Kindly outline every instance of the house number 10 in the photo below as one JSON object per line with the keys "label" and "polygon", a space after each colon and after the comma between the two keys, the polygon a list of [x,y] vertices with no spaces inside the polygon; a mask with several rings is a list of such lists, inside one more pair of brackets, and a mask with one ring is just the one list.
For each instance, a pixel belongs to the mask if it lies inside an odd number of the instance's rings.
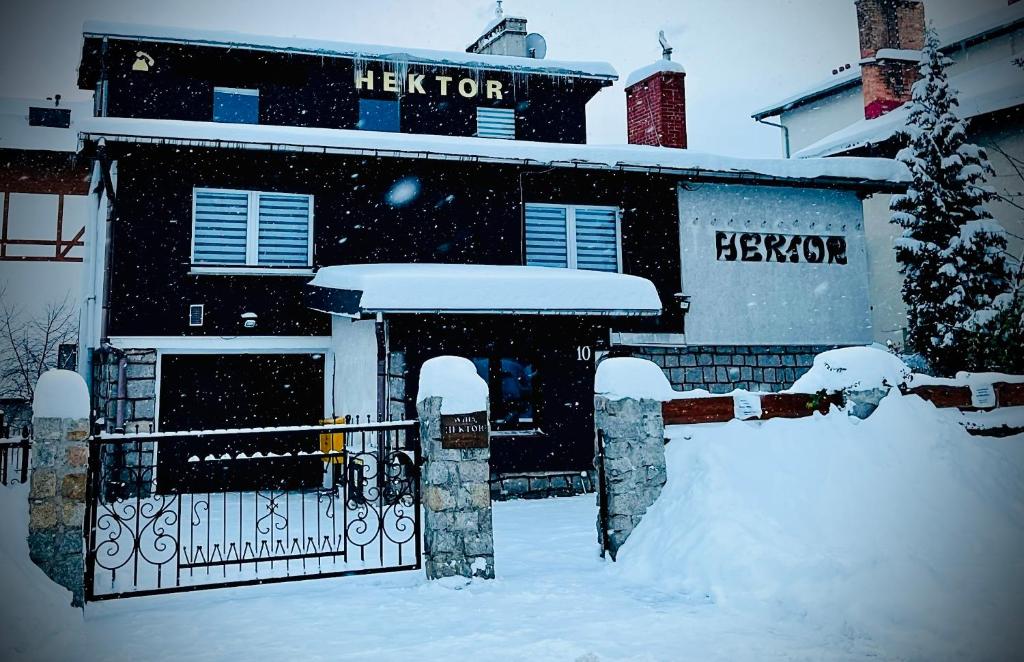
{"label": "house number 10", "polygon": [[587,361],[591,360],[592,356],[592,348],[589,346],[577,346],[576,348],[578,361]]}

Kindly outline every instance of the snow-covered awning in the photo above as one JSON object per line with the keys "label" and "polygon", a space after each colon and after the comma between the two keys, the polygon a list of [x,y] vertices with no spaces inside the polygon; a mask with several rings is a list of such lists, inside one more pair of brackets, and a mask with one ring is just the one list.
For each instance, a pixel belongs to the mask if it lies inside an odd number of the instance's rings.
{"label": "snow-covered awning", "polygon": [[309,287],[309,307],[329,313],[357,317],[365,314],[388,313],[407,313],[633,316],[658,315],[662,309],[660,298],[653,284],[645,278],[622,274],[580,270],[509,265],[441,264],[367,264],[330,266],[319,269]]}
{"label": "snow-covered awning", "polygon": [[96,117],[82,120],[81,137],[88,141],[124,142],[134,144],[167,144],[200,148],[277,151],[433,160],[451,160],[579,169],[595,169],[658,173],[707,180],[737,182],[766,181],[862,188],[873,190],[894,190],[910,180],[909,172],[903,164],[890,159],[861,158],[797,159],[743,158],[679,149],[641,145],[604,145],[557,143],[306,127],[240,124],[135,118]]}

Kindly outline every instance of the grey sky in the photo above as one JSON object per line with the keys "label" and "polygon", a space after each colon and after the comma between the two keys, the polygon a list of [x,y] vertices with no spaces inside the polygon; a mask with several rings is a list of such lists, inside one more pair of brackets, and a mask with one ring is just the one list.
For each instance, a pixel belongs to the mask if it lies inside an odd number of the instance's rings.
{"label": "grey sky", "polygon": [[[546,35],[550,58],[610,61],[624,80],[629,72],[661,56],[656,31],[664,28],[675,49],[674,57],[687,68],[688,133],[691,149],[749,156],[780,156],[779,138],[776,130],[753,123],[751,111],[829,75],[832,67],[858,58],[854,0],[506,0],[506,13],[527,16],[529,29]],[[4,3],[0,16],[0,96],[44,97],[59,91],[67,97],[85,96],[74,88],[83,21],[89,19],[220,29],[265,34],[461,50],[476,37],[493,12],[494,3],[486,0],[292,0],[269,2],[254,0],[187,1],[119,0],[24,0]],[[625,142],[624,98],[621,83],[600,93],[589,106],[589,141],[597,143]],[[927,16],[941,27],[1005,5],[1007,0],[927,0]]]}

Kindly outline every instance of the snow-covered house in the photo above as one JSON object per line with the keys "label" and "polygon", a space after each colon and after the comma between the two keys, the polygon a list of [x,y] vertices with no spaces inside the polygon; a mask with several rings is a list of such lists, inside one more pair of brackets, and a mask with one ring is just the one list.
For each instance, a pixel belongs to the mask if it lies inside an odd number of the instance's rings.
{"label": "snow-covered house", "polygon": [[491,387],[492,469],[498,478],[519,475],[564,476],[593,468],[593,375],[597,359],[611,352],[654,356],[680,388],[783,388],[817,349],[869,340],[866,264],[860,198],[872,192],[898,190],[906,172],[894,162],[870,159],[744,160],[695,153],[661,144],[686,145],[682,67],[662,61],[629,82],[631,145],[585,145],[585,103],[618,77],[610,65],[529,58],[523,19],[499,19],[464,53],[121,25],[86,24],[79,85],[97,93],[98,116],[80,126],[82,151],[94,160],[82,342],[97,411],[108,428],[176,430],[307,423],[345,417],[401,419],[413,415],[415,387],[422,362],[441,353],[470,357]]}
{"label": "snow-covered house", "polygon": [[[911,85],[916,79],[925,26],[925,6],[918,0],[857,0],[860,59],[834,69],[830,77],[753,112],[754,120],[781,126],[784,154],[800,159],[855,155],[892,158],[902,146],[897,135],[907,121]],[[992,202],[991,212],[1007,231],[1008,253],[1012,260],[1019,260],[1024,250],[1024,212],[1019,205],[1024,189],[1021,166],[1024,161],[1024,19],[1024,3],[1008,0],[1007,6],[952,25],[937,27],[944,53],[953,61],[947,71],[951,86],[960,93],[960,116],[969,119],[969,140],[986,148],[996,174],[990,184],[1003,199]],[[865,218],[871,279],[872,320],[876,340],[901,342],[906,325],[906,312],[899,292],[902,284],[892,243],[899,229],[889,223],[889,195],[874,195],[865,201]]]}

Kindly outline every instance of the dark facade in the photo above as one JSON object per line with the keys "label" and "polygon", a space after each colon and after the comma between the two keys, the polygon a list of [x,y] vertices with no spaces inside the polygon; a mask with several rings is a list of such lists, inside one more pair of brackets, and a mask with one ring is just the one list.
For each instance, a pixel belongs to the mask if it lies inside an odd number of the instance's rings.
{"label": "dark facade", "polygon": [[[477,66],[375,53],[363,57],[139,38],[108,38],[87,32],[78,84],[97,93],[97,112],[104,117],[167,121],[168,134],[138,136],[122,121],[115,141],[89,133],[83,156],[94,158],[101,183],[94,229],[105,251],[96,253],[96,297],[104,306],[89,345],[95,405],[107,428],[174,430],[314,423],[323,420],[413,417],[420,366],[435,355],[450,354],[470,358],[491,388],[493,484],[513,493],[521,476],[551,492],[586,484],[593,457],[593,378],[598,359],[611,353],[651,356],[680,387],[781,389],[809,364],[799,347],[782,348],[771,359],[772,347],[686,348],[679,195],[708,184],[791,186],[784,178],[663,170],[660,166],[628,167],[602,162],[595,167],[507,157],[496,140],[480,141],[499,156],[482,158],[444,152],[444,140],[430,153],[375,151],[357,129],[463,137],[506,138],[551,143],[585,143],[585,104],[615,76],[558,73],[543,64],[519,69],[502,66],[498,55]],[[614,258],[592,268],[647,279],[658,292],[660,310],[635,305],[557,315],[543,310],[420,310],[350,311],[318,307],[309,280],[323,267],[366,264],[543,265],[550,219],[563,213],[565,268],[586,268],[610,250]],[[361,147],[348,150],[289,145],[287,133],[241,131],[225,142],[176,136],[171,128],[214,121],[335,130]],[[245,487],[245,476],[186,475],[182,460],[165,453],[159,464],[188,483]],[[798,183],[809,190],[833,185],[822,179]],[[732,356],[705,366],[703,355]],[[729,214],[703,205],[691,213]],[[274,249],[295,259],[276,264]]]}
{"label": "dark facade", "polygon": [[[549,142],[584,143],[586,134],[585,104],[610,80],[478,69],[440,64],[419,64],[335,56],[290,53],[149,41],[86,37],[79,77],[79,87],[97,91],[97,110],[105,116],[213,122],[216,87],[258,91],[258,124],[345,129],[367,128],[360,125],[360,100],[397,101],[400,118],[398,130],[407,133],[465,136],[476,136],[478,107],[512,109],[516,117],[516,139]],[[471,79],[476,93],[466,97],[459,88],[460,80]],[[500,95],[488,95],[487,80],[500,83]],[[384,73],[395,75],[395,91],[385,89]],[[373,89],[356,81],[369,73],[373,78]],[[140,52],[147,57],[145,70],[136,66]],[[409,84],[411,76],[419,86]],[[443,83],[438,77],[451,79]]]}

